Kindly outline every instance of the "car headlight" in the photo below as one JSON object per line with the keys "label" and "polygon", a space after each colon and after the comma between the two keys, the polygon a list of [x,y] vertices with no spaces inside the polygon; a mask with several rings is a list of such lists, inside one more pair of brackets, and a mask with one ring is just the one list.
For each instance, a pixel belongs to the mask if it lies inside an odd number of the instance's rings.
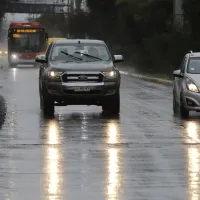
{"label": "car headlight", "polygon": [[2,51],[0,51],[0,54],[2,54]]}
{"label": "car headlight", "polygon": [[6,54],[9,52],[5,51],[5,55]]}
{"label": "car headlight", "polygon": [[186,85],[188,90],[192,92],[199,92],[198,88],[195,83],[188,78],[186,78]]}
{"label": "car headlight", "polygon": [[62,72],[56,71],[48,71],[48,77],[55,79],[60,77],[60,76]]}
{"label": "car headlight", "polygon": [[103,74],[104,74],[106,78],[111,79],[116,78],[117,74],[116,71],[109,71],[107,72],[103,72]]}
{"label": "car headlight", "polygon": [[19,57],[15,54],[13,54],[11,55],[12,59],[17,59]]}

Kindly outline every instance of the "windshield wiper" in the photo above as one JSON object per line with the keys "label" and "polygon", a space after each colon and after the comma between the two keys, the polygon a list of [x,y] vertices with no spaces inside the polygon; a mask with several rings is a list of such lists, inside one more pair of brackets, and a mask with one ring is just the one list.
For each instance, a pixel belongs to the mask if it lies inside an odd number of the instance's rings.
{"label": "windshield wiper", "polygon": [[82,59],[74,56],[63,51],[60,52],[62,53],[76,60],[77,60],[81,61]]}
{"label": "windshield wiper", "polygon": [[102,59],[91,55],[79,52],[75,52],[75,53],[84,55],[84,56],[88,57],[99,60],[103,60]]}

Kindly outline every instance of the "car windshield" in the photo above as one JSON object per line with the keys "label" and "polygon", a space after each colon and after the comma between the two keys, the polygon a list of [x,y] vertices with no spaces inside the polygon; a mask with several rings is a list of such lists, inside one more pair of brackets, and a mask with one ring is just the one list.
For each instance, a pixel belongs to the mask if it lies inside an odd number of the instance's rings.
{"label": "car windshield", "polygon": [[106,44],[77,44],[73,44],[69,43],[71,44],[56,44],[53,48],[50,58],[51,61],[57,61],[76,62],[90,62],[107,61],[111,60],[111,58],[106,46],[104,45]]}
{"label": "car windshield", "polygon": [[187,71],[187,73],[194,74],[200,74],[200,58],[191,58],[189,61]]}

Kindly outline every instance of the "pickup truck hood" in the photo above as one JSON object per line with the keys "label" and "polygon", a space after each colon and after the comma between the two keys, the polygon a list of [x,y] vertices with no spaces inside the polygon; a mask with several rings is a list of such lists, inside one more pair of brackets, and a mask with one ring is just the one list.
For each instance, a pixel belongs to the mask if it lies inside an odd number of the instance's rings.
{"label": "pickup truck hood", "polygon": [[113,65],[114,66],[112,61],[103,61],[99,62],[100,61],[96,62],[81,62],[83,63],[77,62],[64,63],[58,62],[51,62],[50,64],[50,68],[54,70],[65,71],[109,71],[113,69]]}

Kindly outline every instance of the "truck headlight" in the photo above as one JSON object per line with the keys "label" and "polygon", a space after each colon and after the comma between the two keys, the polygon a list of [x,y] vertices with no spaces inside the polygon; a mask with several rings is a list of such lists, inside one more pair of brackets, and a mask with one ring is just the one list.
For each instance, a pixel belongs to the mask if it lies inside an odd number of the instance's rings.
{"label": "truck headlight", "polygon": [[103,73],[107,79],[111,79],[116,78],[117,74],[116,71],[110,71],[106,72],[103,72]]}
{"label": "truck headlight", "polygon": [[198,88],[195,83],[188,78],[186,78],[186,85],[188,90],[192,92],[199,92]]}
{"label": "truck headlight", "polygon": [[56,71],[48,71],[48,77],[55,79],[59,78],[62,72]]}

